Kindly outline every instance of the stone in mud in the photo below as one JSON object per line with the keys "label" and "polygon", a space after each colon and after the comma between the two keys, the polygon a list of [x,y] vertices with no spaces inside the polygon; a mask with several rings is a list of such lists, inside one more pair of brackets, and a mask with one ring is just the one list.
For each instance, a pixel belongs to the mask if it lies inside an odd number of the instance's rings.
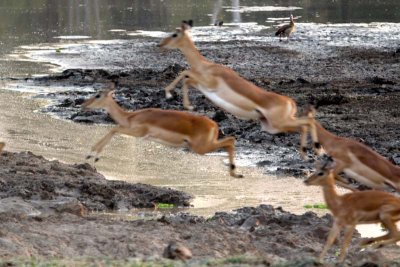
{"label": "stone in mud", "polygon": [[388,84],[391,85],[397,84],[396,83],[390,80],[388,80],[384,78],[376,76],[373,77],[368,79],[371,83],[382,85]]}

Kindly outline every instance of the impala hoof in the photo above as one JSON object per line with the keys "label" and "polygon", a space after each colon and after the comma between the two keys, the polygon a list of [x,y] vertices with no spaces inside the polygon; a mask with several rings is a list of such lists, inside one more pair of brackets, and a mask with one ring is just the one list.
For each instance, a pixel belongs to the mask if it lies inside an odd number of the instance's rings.
{"label": "impala hoof", "polygon": [[169,99],[171,99],[173,97],[171,93],[167,92],[166,94],[166,98]]}
{"label": "impala hoof", "polygon": [[190,106],[185,106],[185,109],[192,111],[194,110],[194,106],[188,105]]}
{"label": "impala hoof", "polygon": [[236,174],[232,177],[239,178],[244,178],[244,175],[240,174]]}

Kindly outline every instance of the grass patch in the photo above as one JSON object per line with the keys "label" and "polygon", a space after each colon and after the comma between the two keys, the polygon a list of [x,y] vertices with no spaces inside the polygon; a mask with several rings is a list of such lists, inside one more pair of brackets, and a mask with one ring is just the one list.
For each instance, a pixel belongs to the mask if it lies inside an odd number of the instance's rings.
{"label": "grass patch", "polygon": [[158,209],[169,209],[177,207],[173,204],[167,203],[157,203],[156,206]]}
{"label": "grass patch", "polygon": [[308,204],[304,205],[304,208],[309,209],[313,209],[311,208],[318,209],[328,209],[327,205],[325,204]]}

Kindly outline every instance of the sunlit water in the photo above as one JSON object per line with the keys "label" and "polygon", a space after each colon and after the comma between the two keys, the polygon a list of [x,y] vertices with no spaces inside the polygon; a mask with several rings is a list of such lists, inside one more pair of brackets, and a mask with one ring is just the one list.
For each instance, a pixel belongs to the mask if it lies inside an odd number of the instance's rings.
{"label": "sunlit water", "polygon": [[[97,0],[77,1],[38,0],[33,3],[26,1],[9,1],[0,4],[1,51],[0,74],[4,77],[28,77],[61,71],[66,68],[89,68],[126,69],[121,56],[128,51],[112,50],[113,45],[129,44],[130,53],[140,51],[145,46],[155,45],[159,39],[175,28],[184,19],[194,19],[196,27],[190,32],[196,42],[225,42],[236,40],[278,45],[310,55],[314,53],[327,54],[334,53],[334,48],[340,46],[363,46],[389,50],[398,47],[400,36],[400,8],[397,0],[387,1],[298,1],[288,1],[286,6],[282,6],[281,1],[242,0],[222,1],[186,1],[184,5],[180,0],[127,0],[115,1]],[[233,179],[227,175],[227,166],[223,165],[221,155],[201,156],[130,138],[116,137],[104,151],[103,158],[95,167],[110,179],[120,179],[176,188],[195,195],[191,212],[203,215],[209,215],[218,210],[229,210],[247,205],[271,204],[296,213],[305,212],[304,205],[324,202],[318,188],[303,186],[300,179],[269,177],[253,166],[251,158],[243,151],[238,154],[239,171],[246,175],[245,179]],[[108,127],[82,125],[55,119],[50,116],[34,112],[47,103],[37,99],[31,100],[32,94],[68,90],[68,88],[39,88],[29,85],[29,81],[23,85],[7,82],[1,88],[19,91],[19,93],[1,92],[0,103],[1,110],[0,125],[1,140],[6,140],[8,149],[15,151],[30,150],[51,159],[57,159],[69,163],[82,162],[91,144],[107,132]],[[294,14],[298,28],[290,42],[278,42],[273,33],[280,24],[286,23],[290,13]],[[149,37],[148,43],[134,43],[136,37]],[[212,26],[219,21],[225,21],[221,27]],[[259,157],[267,156],[261,153]],[[83,89],[90,91],[90,87]]]}

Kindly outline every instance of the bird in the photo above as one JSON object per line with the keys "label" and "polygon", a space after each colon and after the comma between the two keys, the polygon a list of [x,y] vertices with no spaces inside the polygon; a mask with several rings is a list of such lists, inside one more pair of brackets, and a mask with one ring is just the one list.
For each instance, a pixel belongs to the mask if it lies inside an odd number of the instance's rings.
{"label": "bird", "polygon": [[282,36],[287,38],[288,41],[289,39],[290,34],[294,32],[296,29],[296,27],[294,23],[293,16],[291,13],[290,18],[290,23],[288,24],[286,24],[280,27],[275,34],[275,36],[279,36],[280,39],[278,40],[282,41]]}

